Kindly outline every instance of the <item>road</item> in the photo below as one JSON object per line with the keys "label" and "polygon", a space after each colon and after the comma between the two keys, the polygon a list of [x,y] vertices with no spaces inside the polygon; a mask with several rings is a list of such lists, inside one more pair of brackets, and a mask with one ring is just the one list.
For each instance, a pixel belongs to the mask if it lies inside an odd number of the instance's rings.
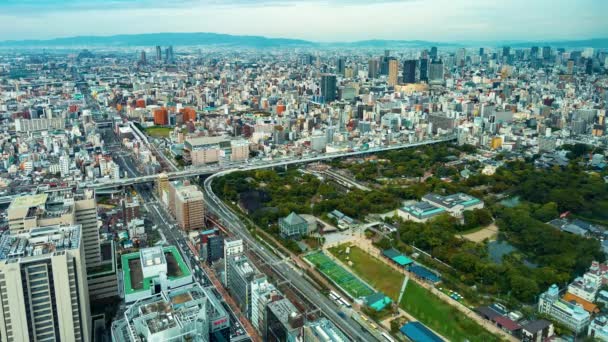
{"label": "road", "polygon": [[329,299],[319,293],[317,289],[301,276],[298,272],[287,265],[281,262],[281,259],[261,246],[251,235],[244,224],[240,220],[214,193],[212,189],[212,183],[214,179],[235,171],[236,170],[226,170],[212,175],[205,180],[204,185],[205,200],[208,212],[214,213],[222,223],[247,244],[250,250],[252,250],[262,258],[267,264],[272,266],[276,271],[284,276],[296,288],[322,311],[325,316],[333,322],[347,335],[352,339],[356,341],[373,341],[377,339],[368,333],[361,328],[358,323],[350,319],[344,319],[338,314],[339,310]]}

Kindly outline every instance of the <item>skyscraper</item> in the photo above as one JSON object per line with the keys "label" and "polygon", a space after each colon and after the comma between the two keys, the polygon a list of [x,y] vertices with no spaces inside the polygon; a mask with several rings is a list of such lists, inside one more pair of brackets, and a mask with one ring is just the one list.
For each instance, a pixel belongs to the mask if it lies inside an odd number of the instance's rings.
{"label": "skyscraper", "polygon": [[405,60],[403,64],[403,83],[416,83],[416,67],[417,61],[415,60]]}
{"label": "skyscraper", "polygon": [[140,53],[140,58],[139,60],[140,64],[146,64],[147,60],[146,59],[146,54],[144,50],[143,49]]}
{"label": "skyscraper", "polygon": [[162,61],[162,53],[161,48],[160,46],[156,46],[156,60],[158,61]]}
{"label": "skyscraper", "polygon": [[546,46],[542,48],[542,56],[544,60],[548,60],[550,59],[552,54],[550,46]]}
{"label": "skyscraper", "polygon": [[508,46],[504,46],[503,49],[503,57],[506,57],[510,55],[510,47]]}
{"label": "skyscraper", "polygon": [[438,51],[437,47],[431,47],[429,56],[431,60],[437,59],[438,55]]}
{"label": "skyscraper", "polygon": [[479,49],[479,56],[484,56],[485,52],[485,50],[483,47]]}
{"label": "skyscraper", "polygon": [[378,63],[377,59],[370,59],[368,62],[368,77],[372,79],[374,79],[378,77]]}
{"label": "skyscraper", "polygon": [[3,234],[0,240],[0,296],[2,300],[0,314],[0,332],[3,341],[87,341],[91,340],[90,329],[90,313],[81,225],[54,225],[41,227],[18,233]]}
{"label": "skyscraper", "polygon": [[421,58],[419,62],[419,75],[420,73],[419,80],[422,82],[428,82],[428,68],[429,60],[426,58]]}
{"label": "skyscraper", "polygon": [[389,61],[388,86],[395,86],[398,82],[398,61],[394,59]]}
{"label": "skyscraper", "polygon": [[336,64],[337,73],[341,75],[344,75],[345,72],[346,62],[345,58],[341,57],[337,59]]}
{"label": "skyscraper", "polygon": [[336,100],[336,76],[331,74],[326,74],[321,76],[321,95],[323,96],[326,103],[332,102]]}
{"label": "skyscraper", "polygon": [[173,46],[170,46],[166,48],[165,53],[165,62],[170,64],[174,62],[174,57]]}
{"label": "skyscraper", "polygon": [[538,57],[539,49],[539,47],[537,46],[532,46],[530,52],[530,57],[534,59]]}
{"label": "skyscraper", "polygon": [[429,79],[430,83],[442,83],[444,78],[444,69],[443,62],[440,60],[436,61],[432,61],[430,65],[429,72]]}

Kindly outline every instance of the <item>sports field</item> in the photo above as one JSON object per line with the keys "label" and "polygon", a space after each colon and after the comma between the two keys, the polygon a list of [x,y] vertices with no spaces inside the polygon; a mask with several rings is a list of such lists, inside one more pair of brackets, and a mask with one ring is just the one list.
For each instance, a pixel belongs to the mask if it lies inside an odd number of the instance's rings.
{"label": "sports field", "polygon": [[[401,302],[400,307],[436,332],[452,341],[469,341],[473,342],[480,341],[498,341],[499,339],[474,321],[467,317],[455,308],[410,279]],[[403,282],[403,275],[387,265],[381,260],[371,255],[359,247],[351,246],[348,255],[349,259],[353,264],[351,268],[355,274],[378,290],[383,292],[396,301]],[[345,249],[348,245],[341,245],[328,250],[340,260],[346,262],[346,256]]]}
{"label": "sports field", "polygon": [[153,137],[158,138],[169,137],[170,134],[173,129],[174,128],[168,127],[152,126],[154,127],[149,127],[145,129],[145,133],[150,136]]}
{"label": "sports field", "polygon": [[328,278],[337,284],[341,288],[350,294],[353,298],[357,298],[369,296],[375,292],[351,273],[338,265],[322,252],[314,252],[303,257],[310,262],[322,273]]}
{"label": "sports field", "polygon": [[349,254],[344,253],[347,245],[341,245],[328,249],[339,260],[348,265],[348,261],[352,262],[351,269],[365,281],[375,288],[375,289],[384,293],[394,301],[397,301],[400,290],[404,279],[403,275],[397,272],[389,266],[376,259],[360,248],[352,245],[349,250]]}

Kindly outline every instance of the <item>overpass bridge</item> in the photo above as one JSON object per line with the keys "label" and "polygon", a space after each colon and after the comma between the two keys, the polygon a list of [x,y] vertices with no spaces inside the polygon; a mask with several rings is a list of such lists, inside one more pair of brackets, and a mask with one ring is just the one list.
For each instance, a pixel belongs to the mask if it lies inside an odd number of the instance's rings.
{"label": "overpass bridge", "polygon": [[[317,156],[290,158],[278,158],[271,160],[264,160],[253,163],[240,163],[236,164],[232,163],[224,165],[208,165],[196,167],[192,167],[188,169],[166,173],[169,180],[174,180],[199,176],[209,175],[228,170],[239,170],[246,171],[308,163],[339,158],[351,157],[388,151],[443,143],[457,140],[455,135],[446,136],[414,143],[392,145],[376,147],[364,150],[351,151],[347,152],[325,153]],[[152,182],[158,178],[158,174],[113,180],[105,182],[87,184],[86,186],[102,193],[112,193],[114,188]],[[9,203],[20,195],[0,196],[0,205]]]}
{"label": "overpass bridge", "polygon": [[[326,153],[316,156],[292,158],[278,158],[271,160],[264,160],[253,163],[235,163],[194,167],[184,170],[165,173],[169,180],[173,180],[199,176],[209,175],[228,170],[241,170],[246,171],[308,163],[339,158],[351,157],[388,151],[443,143],[456,140],[456,136],[452,135],[439,138],[414,143],[383,146],[362,150],[346,152]],[[157,180],[158,174],[119,179],[101,183],[95,183],[87,185],[88,188],[92,188],[98,190],[151,182]]]}

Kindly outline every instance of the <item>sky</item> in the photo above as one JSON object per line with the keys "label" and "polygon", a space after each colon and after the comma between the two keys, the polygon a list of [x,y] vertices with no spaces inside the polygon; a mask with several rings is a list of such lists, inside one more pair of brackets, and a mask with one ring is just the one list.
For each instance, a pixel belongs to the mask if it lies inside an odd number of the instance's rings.
{"label": "sky", "polygon": [[206,32],[304,39],[322,42],[337,42],[376,39],[449,41],[546,40],[571,40],[608,37],[608,0],[0,0],[0,40],[47,39],[72,36],[170,32]]}

